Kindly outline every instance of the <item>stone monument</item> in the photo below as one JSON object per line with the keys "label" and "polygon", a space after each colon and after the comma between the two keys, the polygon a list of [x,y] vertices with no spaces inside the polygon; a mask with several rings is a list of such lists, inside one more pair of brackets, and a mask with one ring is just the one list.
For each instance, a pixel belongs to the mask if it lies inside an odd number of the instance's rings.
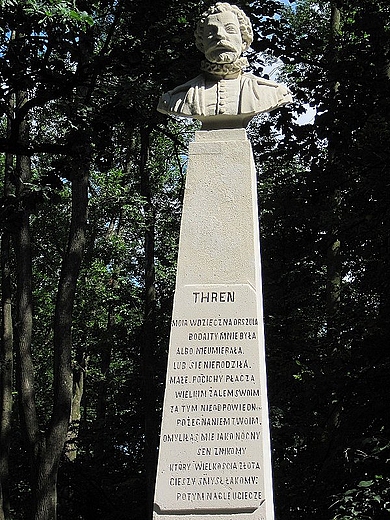
{"label": "stone monument", "polygon": [[248,62],[240,55],[250,46],[253,37],[250,21],[238,7],[225,3],[218,3],[201,16],[195,34],[197,47],[205,54],[200,75],[162,96],[157,109],[164,113],[199,119],[203,124],[190,148],[180,236],[176,286],[173,311],[154,506],[154,520],[273,520],[272,482],[263,326],[256,176],[251,147],[246,135],[245,126],[255,114],[273,110],[291,101],[290,91],[277,83],[243,72]]}

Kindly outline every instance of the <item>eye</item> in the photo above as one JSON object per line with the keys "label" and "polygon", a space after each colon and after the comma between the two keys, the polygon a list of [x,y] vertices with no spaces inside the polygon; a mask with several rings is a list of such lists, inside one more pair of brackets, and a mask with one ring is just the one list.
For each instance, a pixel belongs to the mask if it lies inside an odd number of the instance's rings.
{"label": "eye", "polygon": [[238,32],[238,28],[233,24],[227,24],[225,28],[227,33],[232,34],[237,34]]}
{"label": "eye", "polygon": [[206,36],[208,38],[212,38],[217,32],[217,28],[214,26],[208,26],[205,37]]}

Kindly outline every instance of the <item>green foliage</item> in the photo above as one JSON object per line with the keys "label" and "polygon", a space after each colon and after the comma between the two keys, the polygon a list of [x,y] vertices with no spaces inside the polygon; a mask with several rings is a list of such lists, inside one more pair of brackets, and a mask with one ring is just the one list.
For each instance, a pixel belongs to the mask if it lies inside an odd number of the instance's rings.
{"label": "green foliage", "polygon": [[[35,364],[36,394],[42,430],[49,423],[53,404],[53,321],[61,264],[67,245],[71,207],[71,184],[89,160],[89,211],[86,248],[78,284],[73,315],[73,384],[83,381],[79,418],[73,426],[71,444],[77,457],[71,461],[64,450],[59,476],[59,518],[95,519],[146,518],[146,418],[161,409],[186,161],[186,149],[197,125],[166,119],[154,111],[159,93],[194,75],[200,56],[193,46],[193,21],[209,2],[165,0],[120,2],[10,1],[1,3],[1,64],[2,92],[1,151],[19,155],[26,152],[17,138],[7,135],[7,117],[15,131],[21,120],[28,122],[32,176],[22,197],[11,194],[1,199],[2,230],[15,232],[25,211],[29,212],[32,238],[34,326],[32,348]],[[340,25],[331,33],[332,4],[322,1],[302,0],[287,7],[276,1],[242,3],[255,24],[254,52],[259,70],[267,60],[283,59],[282,77],[294,92],[295,104],[274,114],[255,119],[250,130],[259,173],[264,296],[277,517],[300,520],[316,517],[326,520],[389,519],[389,417],[388,413],[389,333],[389,155],[389,8],[385,0],[342,1]],[[152,228],[154,250],[155,328],[150,371],[154,394],[152,411],[145,399],[145,236]],[[15,412],[11,451],[13,519],[23,518],[29,508],[29,471],[19,420]],[[334,320],[335,334],[329,334],[327,256],[335,232],[341,248],[341,302]],[[27,105],[9,112],[10,97],[22,90],[28,91]],[[299,126],[295,119],[308,105],[316,109],[315,121]],[[149,192],[142,185],[141,172],[147,173]]]}
{"label": "green foliage", "polygon": [[93,25],[94,21],[92,16],[85,11],[78,10],[75,6],[75,2],[67,0],[2,0],[0,6],[4,9],[11,10],[16,9],[19,13],[39,19],[38,22],[44,26],[48,23],[58,22],[68,24],[75,24],[83,28]]}
{"label": "green foliage", "polygon": [[[254,129],[255,149],[259,164],[265,313],[268,350],[269,393],[273,431],[275,489],[277,513],[288,518],[388,518],[388,479],[379,477],[388,474],[389,419],[383,403],[388,402],[389,394],[385,379],[389,369],[388,344],[389,338],[387,269],[388,261],[388,186],[384,172],[390,168],[385,142],[390,136],[387,114],[389,106],[389,14],[387,4],[380,2],[342,3],[340,25],[331,31],[332,6],[327,2],[301,1],[286,9],[274,36],[282,42],[278,52],[286,65],[283,77],[289,81],[295,100],[316,107],[314,122],[300,126],[294,121],[295,109],[259,119]],[[340,247],[341,299],[336,318],[336,334],[330,333],[327,312],[329,250],[335,233]],[[268,138],[273,123],[280,132]]]}
{"label": "green foliage", "polygon": [[360,481],[354,489],[350,489],[342,494],[332,508],[338,510],[338,513],[334,516],[334,520],[352,520],[354,519],[369,520],[373,518],[387,518],[390,512],[390,481],[381,475],[375,475],[372,480]]}

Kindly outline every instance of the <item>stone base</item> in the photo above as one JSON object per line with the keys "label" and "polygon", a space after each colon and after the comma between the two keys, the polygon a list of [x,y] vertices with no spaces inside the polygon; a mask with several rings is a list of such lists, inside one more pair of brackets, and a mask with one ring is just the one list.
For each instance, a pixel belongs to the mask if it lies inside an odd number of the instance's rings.
{"label": "stone base", "polygon": [[273,506],[263,326],[256,176],[251,148],[244,129],[197,131],[195,142],[191,144],[181,227],[176,287],[173,313],[155,498],[154,519],[175,520],[273,520]]}

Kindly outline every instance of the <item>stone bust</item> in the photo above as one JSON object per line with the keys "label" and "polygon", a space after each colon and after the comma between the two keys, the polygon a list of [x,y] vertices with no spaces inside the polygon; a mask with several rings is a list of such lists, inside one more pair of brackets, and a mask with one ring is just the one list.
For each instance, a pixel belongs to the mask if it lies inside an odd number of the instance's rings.
{"label": "stone bust", "polygon": [[223,2],[218,2],[203,14],[197,25],[195,33],[196,46],[206,56],[201,65],[201,74],[187,82],[162,95],[159,101],[158,110],[163,113],[192,118],[202,121],[202,129],[234,128],[245,127],[253,116],[262,112],[269,112],[292,101],[291,94],[287,88],[277,83],[243,72],[248,65],[247,59],[240,56],[250,47],[253,40],[253,33],[250,21],[243,11],[236,6]]}

